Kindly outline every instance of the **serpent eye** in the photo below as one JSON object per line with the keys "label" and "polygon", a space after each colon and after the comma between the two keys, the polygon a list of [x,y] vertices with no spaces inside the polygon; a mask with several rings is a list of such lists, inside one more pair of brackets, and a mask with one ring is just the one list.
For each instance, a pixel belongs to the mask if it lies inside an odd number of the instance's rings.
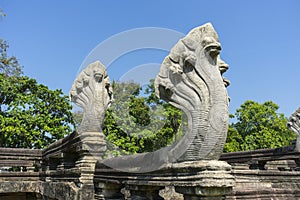
{"label": "serpent eye", "polygon": [[220,44],[215,38],[211,37],[205,37],[202,42],[202,45],[204,49],[205,49],[207,53],[214,63],[216,63],[217,56],[218,56],[221,50],[221,46]]}
{"label": "serpent eye", "polygon": [[207,51],[208,51],[210,56],[212,56],[210,57],[214,59],[220,54],[221,48],[221,47],[219,43],[212,43],[210,44],[205,47]]}
{"label": "serpent eye", "polygon": [[196,59],[194,55],[192,55],[188,56],[187,58],[185,58],[184,62],[184,66],[191,67],[195,66]]}

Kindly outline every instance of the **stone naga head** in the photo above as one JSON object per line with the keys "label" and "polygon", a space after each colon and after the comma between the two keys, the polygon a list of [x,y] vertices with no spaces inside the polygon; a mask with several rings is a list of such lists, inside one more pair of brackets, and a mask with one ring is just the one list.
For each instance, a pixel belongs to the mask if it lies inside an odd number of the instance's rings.
{"label": "stone naga head", "polygon": [[287,123],[287,127],[294,132],[295,132],[295,133],[297,137],[295,148],[294,150],[299,152],[300,150],[300,108],[298,108],[290,117]]}
{"label": "stone naga head", "polygon": [[228,97],[226,89],[230,82],[221,76],[229,67],[220,57],[221,46],[219,42],[218,36],[211,24],[208,23],[192,30],[171,49],[170,53],[163,61],[160,71],[155,80],[155,87],[157,96],[185,112],[188,118],[189,129],[182,140],[178,143],[176,153],[184,152],[178,161],[208,159],[215,159],[219,157],[222,152],[224,144],[226,139],[228,127]]}
{"label": "stone naga head", "polygon": [[92,63],[85,69],[80,73],[74,82],[71,89],[69,94],[71,101],[78,105],[84,110],[83,115],[83,119],[80,126],[77,130],[79,133],[84,132],[102,132],[102,128],[104,120],[105,113],[107,109],[111,103],[112,99],[112,88],[110,84],[110,81],[105,68],[99,61],[95,61],[97,62]]}

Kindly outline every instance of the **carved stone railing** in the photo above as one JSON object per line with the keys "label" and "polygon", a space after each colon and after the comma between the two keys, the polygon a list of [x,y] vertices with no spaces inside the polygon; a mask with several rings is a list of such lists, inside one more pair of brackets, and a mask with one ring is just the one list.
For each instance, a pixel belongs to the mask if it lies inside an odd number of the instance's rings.
{"label": "carved stone railing", "polygon": [[27,174],[33,172],[35,172],[31,174],[37,174],[37,178],[38,177],[38,173],[42,156],[42,151],[40,150],[31,149],[11,148],[0,148],[0,172],[1,170],[0,176],[4,177],[2,176],[8,175],[8,172],[11,173]]}
{"label": "carved stone railing", "polygon": [[300,166],[299,164],[300,154],[295,145],[290,145],[292,146],[270,149],[263,149],[251,151],[228,153],[222,154],[220,159],[229,163],[232,167],[232,174],[235,178],[236,182],[231,195],[228,195],[226,199],[295,199],[299,199],[300,195],[300,188],[299,184],[300,178]]}
{"label": "carved stone railing", "polygon": [[290,171],[291,170],[296,170],[300,169],[300,152],[295,149],[295,145],[290,146],[271,149],[263,149],[251,151],[236,152],[230,153],[223,153],[221,156],[220,160],[226,161],[227,162],[233,166],[233,168],[240,168],[242,167],[246,169],[260,169],[262,170],[267,169],[266,166],[268,162],[275,161],[286,161],[288,160],[295,163],[291,165]]}
{"label": "carved stone railing", "polygon": [[[41,180],[44,181],[44,187],[45,189],[43,195],[49,197],[57,199],[94,199],[94,187],[93,178],[95,169],[96,159],[94,156],[101,158],[103,156],[106,147],[104,138],[98,134],[86,132],[79,135],[77,132],[73,132],[72,134],[52,144],[44,150],[43,149]],[[63,189],[69,192],[60,192]]]}
{"label": "carved stone railing", "polygon": [[[0,148],[0,199],[21,199],[25,198],[27,193],[33,194],[32,195],[27,195],[29,199],[30,196],[35,200],[35,195],[39,189],[39,175],[40,165],[42,158],[42,151],[40,150],[29,149],[13,148]],[[4,195],[8,193],[10,195]]]}

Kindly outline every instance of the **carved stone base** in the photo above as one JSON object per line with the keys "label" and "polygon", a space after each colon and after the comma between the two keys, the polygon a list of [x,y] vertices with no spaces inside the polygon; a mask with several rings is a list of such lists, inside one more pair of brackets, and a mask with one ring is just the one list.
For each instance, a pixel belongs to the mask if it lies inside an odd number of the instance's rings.
{"label": "carved stone base", "polygon": [[[170,163],[166,164],[160,169],[156,171],[145,173],[127,173],[108,168],[104,166],[98,165],[96,171],[94,182],[98,183],[102,182],[114,184],[119,181],[119,185],[124,185],[126,189],[130,191],[130,200],[159,200],[164,198],[159,196],[159,191],[167,186],[175,186],[175,191],[183,195],[185,200],[204,199],[216,199],[220,200],[225,198],[226,195],[231,194],[235,179],[231,174],[231,166],[227,163],[223,161],[211,160],[204,160],[202,161],[192,161],[177,163]],[[106,200],[106,196],[109,199],[119,193],[120,193],[120,189],[106,186],[98,187],[102,191],[97,194],[103,194]]]}
{"label": "carved stone base", "polygon": [[[207,199],[212,200],[220,200],[225,199],[225,195],[231,194],[234,182],[234,178],[231,174],[231,166],[225,162],[221,161],[199,161],[201,162],[196,162],[198,166],[198,171],[194,181],[188,181],[177,186],[175,186],[175,191],[184,195],[185,200]],[[188,169],[188,164],[187,167]]]}

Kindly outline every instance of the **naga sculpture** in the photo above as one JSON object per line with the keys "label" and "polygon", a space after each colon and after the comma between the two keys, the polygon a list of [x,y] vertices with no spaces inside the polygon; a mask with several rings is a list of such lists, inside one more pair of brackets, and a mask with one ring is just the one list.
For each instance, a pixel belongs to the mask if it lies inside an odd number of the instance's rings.
{"label": "naga sculpture", "polygon": [[229,100],[226,89],[230,82],[221,76],[228,69],[228,65],[220,59],[219,55],[221,48],[217,34],[210,23],[208,23],[192,30],[171,49],[170,53],[163,61],[160,71],[155,80],[155,88],[157,96],[184,111],[188,119],[188,127],[182,138],[176,143],[172,145],[153,152],[113,158],[104,160],[103,164],[122,171],[147,172],[163,168],[166,164],[171,163],[188,161],[211,160],[218,159],[222,152],[226,138],[228,129],[228,104]]}
{"label": "naga sculpture", "polygon": [[291,116],[288,121],[287,124],[288,128],[295,132],[297,136],[296,144],[295,149],[296,151],[300,151],[300,108],[298,108]]}
{"label": "naga sculpture", "polygon": [[217,34],[210,23],[209,23],[191,30],[187,36],[180,40],[172,49],[170,53],[164,60],[159,73],[155,81],[155,87],[157,96],[168,102],[172,105],[184,111],[188,118],[189,130],[185,134],[182,144],[178,143],[178,149],[184,150],[178,160],[181,161],[207,159],[218,159],[221,153],[226,139],[228,124],[228,97],[225,86],[229,86],[229,82],[221,76],[228,68],[227,64],[221,60],[219,54],[221,50],[221,46],[219,42]]}
{"label": "naga sculpture", "polygon": [[77,130],[78,133],[87,132],[102,132],[102,128],[106,111],[111,103],[112,99],[112,88],[110,84],[110,81],[105,68],[98,60],[90,65],[79,74],[77,78],[74,82],[70,91],[70,97],[71,101],[75,103],[79,106],[84,109],[82,122]]}

